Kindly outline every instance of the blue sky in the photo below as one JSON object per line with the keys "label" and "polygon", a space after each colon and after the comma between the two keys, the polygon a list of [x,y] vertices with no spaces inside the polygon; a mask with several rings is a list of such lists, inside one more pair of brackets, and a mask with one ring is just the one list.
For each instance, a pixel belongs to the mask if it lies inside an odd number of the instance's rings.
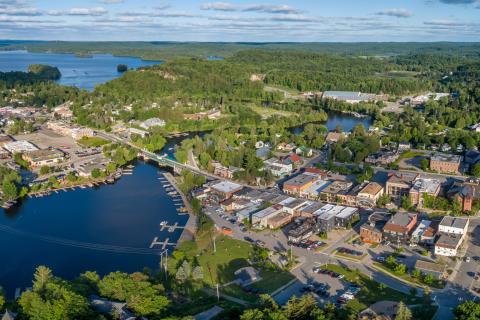
{"label": "blue sky", "polygon": [[110,40],[121,41],[132,40],[151,41],[256,41],[260,42],[283,41],[343,42],[374,41],[480,41],[480,0],[341,0],[329,1],[325,0],[241,1],[156,0],[0,0],[0,39],[79,40]]}

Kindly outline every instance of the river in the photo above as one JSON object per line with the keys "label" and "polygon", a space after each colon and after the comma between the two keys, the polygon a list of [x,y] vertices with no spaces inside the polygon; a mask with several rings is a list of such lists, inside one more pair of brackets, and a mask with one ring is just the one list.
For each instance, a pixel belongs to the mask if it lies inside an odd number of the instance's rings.
{"label": "river", "polygon": [[55,275],[72,278],[87,270],[95,270],[102,274],[118,270],[129,272],[139,271],[146,267],[158,269],[160,248],[149,249],[151,243],[155,236],[162,240],[169,238],[169,242],[176,242],[182,231],[178,229],[172,233],[167,230],[160,232],[160,222],[168,221],[169,225],[178,222],[179,226],[184,226],[188,219],[188,215],[178,215],[176,204],[163,188],[164,183],[159,178],[162,171],[152,164],[138,162],[132,175],[125,175],[114,184],[93,188],[64,192],[40,198],[27,198],[16,207],[6,211],[2,209],[0,215],[0,285],[4,287],[11,297],[15,288],[31,286],[32,276],[37,265],[45,265],[52,269]]}
{"label": "river", "polygon": [[119,57],[107,54],[97,54],[87,57],[81,57],[71,54],[47,53],[35,53],[24,51],[0,51],[0,72],[17,71],[27,71],[29,65],[34,64],[43,64],[58,67],[62,75],[61,79],[58,82],[65,85],[74,86],[92,91],[95,85],[106,82],[118,77],[122,74],[117,71],[117,64],[125,64],[130,68],[135,68],[162,63],[157,61],[147,61],[134,57]]}

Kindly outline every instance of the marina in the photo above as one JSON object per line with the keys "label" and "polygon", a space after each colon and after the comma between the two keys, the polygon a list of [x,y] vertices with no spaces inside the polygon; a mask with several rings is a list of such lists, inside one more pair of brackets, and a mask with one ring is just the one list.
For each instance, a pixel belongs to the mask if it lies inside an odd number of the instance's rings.
{"label": "marina", "polygon": [[[182,212],[184,205],[180,196],[170,197],[163,187],[164,183],[176,188],[164,175],[170,175],[149,164],[138,162],[130,175],[125,175],[113,184],[103,183],[94,183],[60,189],[52,192],[41,192],[30,195],[9,209],[2,209],[0,216],[0,242],[12,244],[8,246],[0,246],[0,254],[8,259],[3,260],[0,270],[0,280],[9,297],[13,297],[15,288],[25,288],[31,285],[32,275],[37,265],[45,265],[52,269],[55,275],[72,279],[87,270],[96,270],[101,274],[118,270],[128,272],[138,271],[145,267],[154,269],[158,268],[160,248],[175,246],[184,239],[188,239],[190,233],[189,216]],[[161,221],[168,221],[168,226],[160,227]],[[155,244],[151,248],[152,240],[156,237]]]}

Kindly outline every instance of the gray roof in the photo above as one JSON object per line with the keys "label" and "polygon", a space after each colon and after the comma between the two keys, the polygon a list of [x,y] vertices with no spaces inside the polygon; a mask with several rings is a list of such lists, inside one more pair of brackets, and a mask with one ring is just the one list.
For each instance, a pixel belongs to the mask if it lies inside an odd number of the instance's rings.
{"label": "gray roof", "polygon": [[403,212],[399,212],[392,216],[388,222],[388,224],[392,224],[397,225],[404,227],[406,227],[410,222],[414,214]]}
{"label": "gray roof", "polygon": [[325,91],[323,95],[323,98],[328,98],[342,100],[350,100],[363,101],[367,101],[371,99],[371,96],[367,94],[363,94],[359,92],[343,91]]}
{"label": "gray roof", "polygon": [[468,219],[463,218],[459,218],[448,216],[444,216],[440,224],[440,226],[444,226],[457,228],[464,229],[468,222]]}
{"label": "gray roof", "polygon": [[452,154],[436,153],[431,158],[432,161],[443,162],[460,163],[462,159],[462,157],[457,155]]}
{"label": "gray roof", "polygon": [[463,238],[462,235],[456,234],[451,234],[441,233],[441,234],[435,245],[438,246],[450,248],[454,249],[458,248],[458,247],[462,241]]}

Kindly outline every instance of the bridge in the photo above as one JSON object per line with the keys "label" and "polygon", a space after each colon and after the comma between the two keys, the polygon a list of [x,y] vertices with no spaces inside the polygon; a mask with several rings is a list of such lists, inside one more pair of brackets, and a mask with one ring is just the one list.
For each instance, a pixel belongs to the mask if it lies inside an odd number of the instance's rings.
{"label": "bridge", "polygon": [[128,145],[132,148],[138,150],[139,154],[144,158],[158,163],[161,166],[165,166],[173,168],[174,172],[180,172],[185,169],[197,174],[213,180],[229,180],[210,173],[208,171],[186,164],[181,163],[172,159],[168,158],[166,154],[164,155],[159,155],[137,146],[125,139],[123,139],[115,135],[99,131],[96,131],[97,136],[98,136],[111,141]]}

